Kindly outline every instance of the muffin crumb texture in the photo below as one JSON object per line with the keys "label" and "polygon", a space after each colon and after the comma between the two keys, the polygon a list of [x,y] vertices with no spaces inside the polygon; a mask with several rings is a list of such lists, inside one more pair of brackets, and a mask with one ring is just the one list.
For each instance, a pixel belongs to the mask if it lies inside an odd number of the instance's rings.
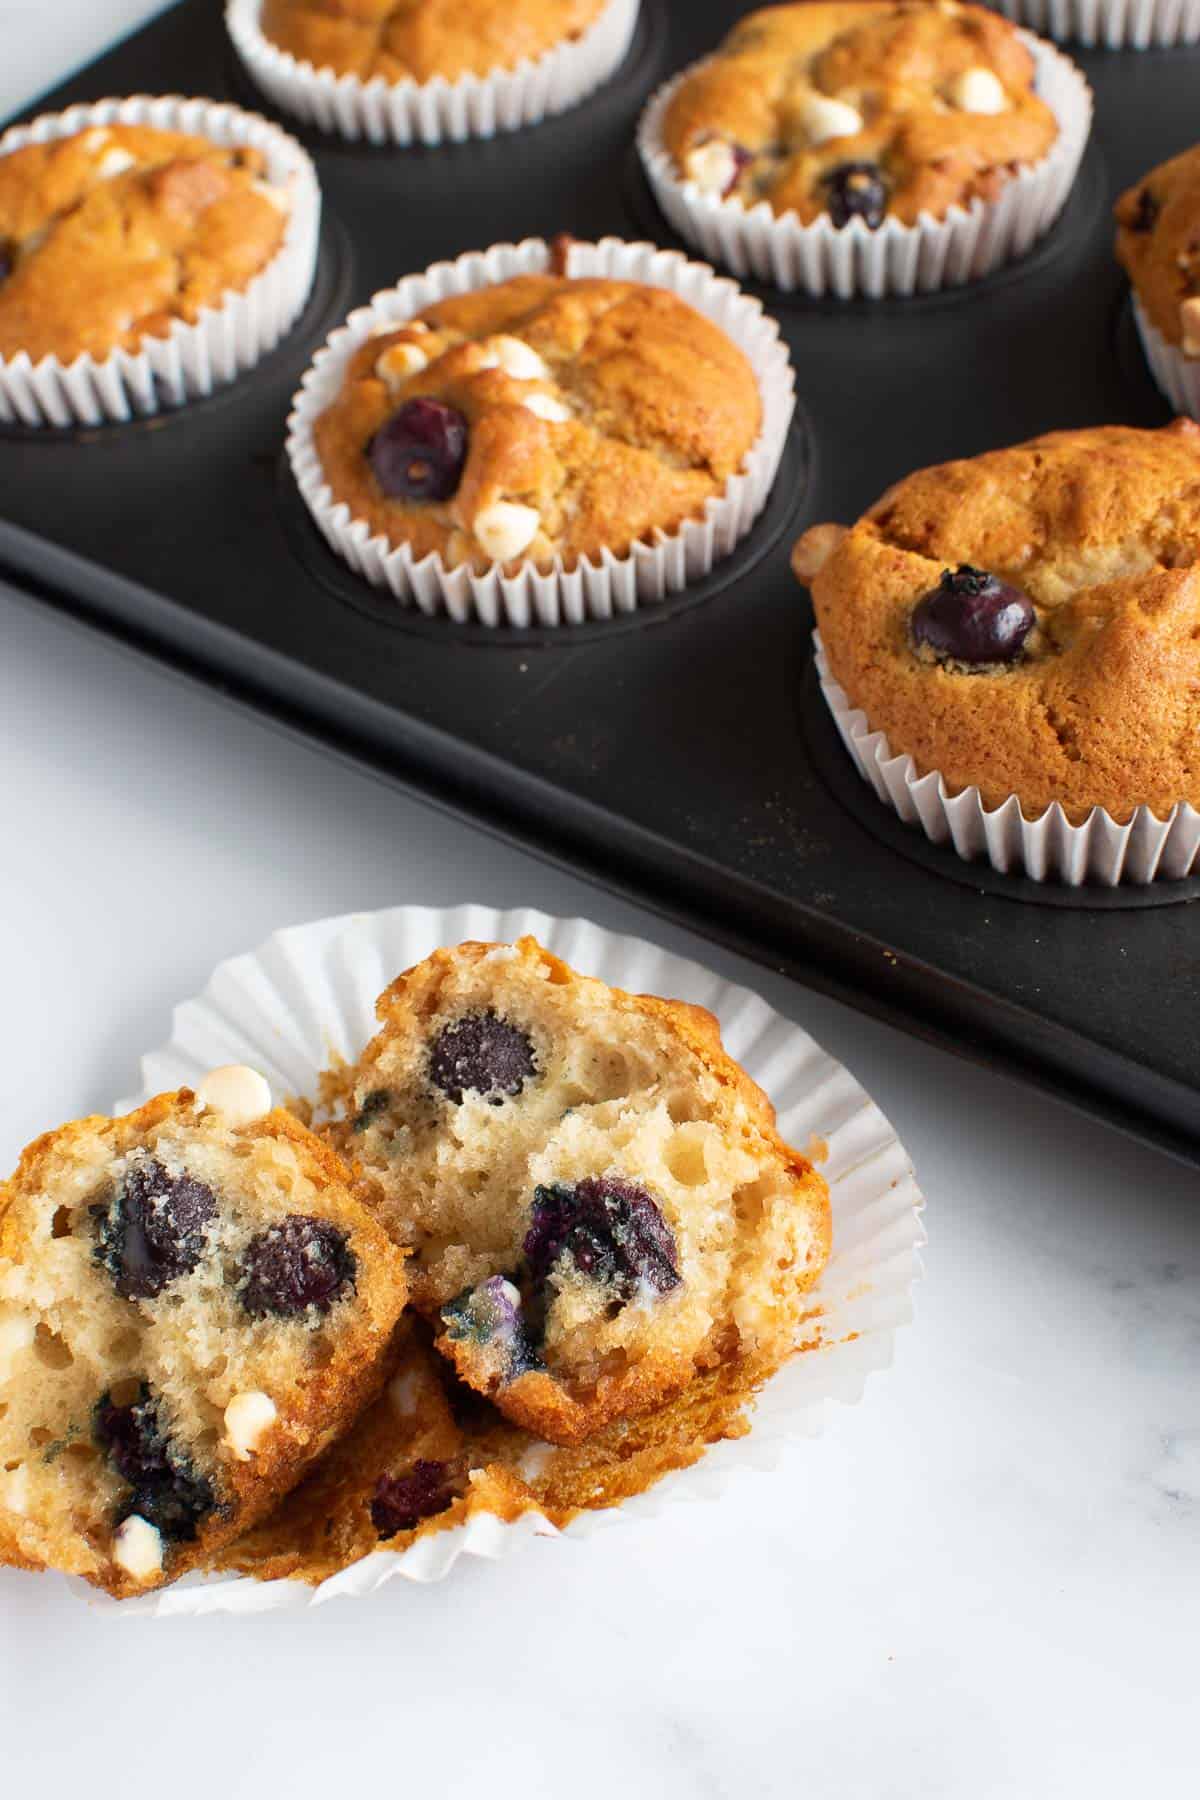
{"label": "muffin crumb texture", "polygon": [[713,1443],[746,1435],[755,1382],[744,1365],[732,1362],[695,1377],[682,1394],[646,1416],[615,1421],[576,1446],[558,1446],[514,1424],[460,1380],[431,1346],[428,1327],[410,1317],[401,1328],[395,1370],[386,1390],[345,1439],[333,1447],[269,1518],[212,1556],[209,1566],[216,1572],[321,1583],[376,1551],[404,1552],[421,1539],[462,1526],[481,1515],[509,1522],[534,1511],[560,1529],[584,1511],[613,1507],[643,1491],[671,1471],[696,1463]]}
{"label": "muffin crumb texture", "polygon": [[795,546],[794,568],[809,586],[832,673],[873,729],[885,732],[892,752],[910,754],[921,774],[939,770],[952,793],[977,785],[989,809],[1015,794],[1030,818],[1057,800],[1074,824],[1098,806],[1123,823],[1142,804],[1164,818],[1178,801],[1200,808],[1200,425],[1179,419],[1157,432],[1118,426],[1052,433],[1021,445],[917,472],[896,485],[847,533],[816,527]]}
{"label": "muffin crumb texture", "polygon": [[511,1421],[558,1443],[577,1443],[609,1425],[656,1409],[704,1375],[736,1363],[742,1389],[773,1371],[799,1344],[808,1295],[829,1251],[827,1186],[803,1156],[779,1140],[768,1100],[724,1053],[712,1015],[681,1003],[631,996],[579,975],[527,938],[514,946],[466,945],[436,954],[394,983],[378,1003],[382,1029],[347,1079],[354,1093],[333,1137],[360,1169],[364,1197],[397,1241],[413,1245],[412,1296],[462,1380],[493,1401]]}
{"label": "muffin crumb texture", "polygon": [[136,351],[145,338],[166,337],[175,321],[191,323],[231,292],[244,290],[282,248],[291,201],[287,189],[268,183],[264,156],[252,147],[225,148],[200,137],[115,122],[12,151],[0,158],[0,357],[11,360],[24,351],[35,363],[50,355],[67,365],[85,353],[100,360],[117,350]]}
{"label": "muffin crumb texture", "polygon": [[531,560],[543,567],[627,554],[634,542],[677,530],[723,491],[756,441],[763,412],[755,376],[744,354],[721,329],[667,290],[629,282],[529,275],[440,302],[403,325],[374,334],[351,358],[342,390],[314,424],[315,445],[333,495],[395,548],[407,544],[416,561],[436,552],[449,567],[465,564],[479,571]]}
{"label": "muffin crumb texture", "polygon": [[265,38],[300,61],[364,80],[428,82],[438,76],[453,82],[466,75],[484,76],[540,57],[562,44],[579,38],[602,13],[606,0],[452,0],[275,0],[264,0],[260,25]]}
{"label": "muffin crumb texture", "polygon": [[31,1144],[0,1200],[0,1562],[77,1574],[120,1598],[171,1581],[264,1515],[377,1394],[406,1290],[402,1255],[349,1194],[347,1171],[329,1148],[281,1111],[268,1111],[241,1125],[186,1090],[161,1096],[124,1118],[83,1118]]}
{"label": "muffin crumb texture", "polygon": [[1034,59],[1012,26],[993,11],[948,0],[883,5],[876,0],[765,7],[742,20],[714,55],[681,83],[666,112],[663,137],[679,176],[717,198],[738,197],[747,207],[766,202],[777,215],[794,214],[806,225],[826,215],[839,230],[856,219],[873,231],[889,217],[911,226],[923,215],[943,219],[951,207],[996,199],[1018,170],[1043,160],[1059,136],[1054,114],[1034,91]]}

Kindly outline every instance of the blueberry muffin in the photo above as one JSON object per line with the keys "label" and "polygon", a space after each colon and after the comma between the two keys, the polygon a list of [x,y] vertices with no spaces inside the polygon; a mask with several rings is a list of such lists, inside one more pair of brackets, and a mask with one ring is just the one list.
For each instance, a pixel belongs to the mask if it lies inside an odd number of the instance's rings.
{"label": "blueberry muffin", "polygon": [[1118,426],[1056,432],[1014,447],[916,472],[889,490],[850,530],[823,524],[804,533],[793,551],[794,572],[809,586],[832,674],[895,752],[912,755],[920,773],[940,771],[952,793],[977,785],[988,809],[1016,794],[1027,817],[1036,818],[1055,800],[1075,824],[1098,805],[1123,822],[1143,803],[1164,817],[1176,802],[1200,803],[1200,425],[1182,419],[1156,432]]}
{"label": "blueberry muffin", "polygon": [[607,0],[416,0],[263,0],[260,27],[265,38],[300,61],[364,81],[379,78],[391,83],[409,80],[424,83],[438,76],[450,81],[512,68],[582,36],[604,10]]}
{"label": "blueberry muffin", "polygon": [[399,1361],[384,1394],[267,1520],[215,1554],[209,1566],[216,1572],[236,1572],[265,1580],[293,1578],[317,1585],[377,1550],[406,1551],[417,1539],[485,1515],[510,1521],[533,1509],[561,1529],[584,1511],[610,1508],[646,1489],[669,1472],[697,1462],[711,1444],[747,1433],[746,1408],[751,1397],[737,1364],[726,1364],[695,1379],[681,1396],[651,1414],[610,1424],[577,1447],[557,1447],[510,1423],[493,1405],[459,1381],[429,1345],[427,1328],[409,1319],[402,1328]]}
{"label": "blueberry muffin", "polygon": [[331,1150],[283,1111],[272,1110],[265,1082],[250,1070],[216,1071],[198,1091],[163,1094],[124,1118],[84,1118],[45,1135],[26,1149],[0,1200],[0,1563],[77,1574],[119,1598],[170,1582],[264,1514],[377,1393],[405,1291],[402,1254],[350,1195],[347,1171]]}
{"label": "blueberry muffin", "polygon": [[467,1383],[493,1399],[510,1420],[558,1443],[577,1443],[613,1421],[651,1411],[706,1372],[734,1362],[756,1380],[777,1367],[796,1347],[807,1296],[829,1253],[830,1217],[827,1187],[805,1158],[780,1140],[767,1098],[725,1054],[713,1016],[683,1003],[629,995],[577,974],[528,937],[515,945],[468,944],[437,952],[386,989],[376,1008],[382,1028],[345,1081],[350,1103],[333,1136],[359,1168],[363,1196],[398,1242],[414,1246],[410,1274],[414,1303],[436,1326],[438,1347]]}
{"label": "blueberry muffin", "polygon": [[1145,314],[1163,338],[1189,358],[1200,354],[1200,152],[1199,145],[1162,164],[1120,196],[1115,208],[1117,257],[1127,273]]}
{"label": "blueberry muffin", "polygon": [[1054,113],[1034,92],[1034,59],[1012,25],[991,10],[948,0],[845,0],[828,5],[818,2],[768,7],[743,18],[716,54],[681,82],[666,112],[662,135],[679,177],[718,197],[737,197],[749,206],[765,202],[776,215],[793,214],[805,225],[827,215],[838,229],[857,219],[874,230],[888,217],[913,226],[923,214],[941,220],[951,207],[995,200],[1017,171],[1045,158],[1059,135]]}
{"label": "blueberry muffin", "polygon": [[34,362],[51,355],[67,365],[85,352],[100,360],[116,350],[135,351],[145,338],[166,336],[175,321],[195,322],[203,309],[217,306],[229,292],[244,290],[282,248],[290,204],[288,190],[268,183],[263,155],[252,147],[225,148],[204,138],[116,122],[14,150],[0,158],[0,357],[11,360],[24,351]]}
{"label": "blueberry muffin", "polygon": [[763,406],[748,359],[722,330],[673,294],[644,284],[546,274],[523,276],[437,303],[406,324],[371,337],[353,354],[340,393],[314,423],[314,443],[333,496],[393,546],[407,545],[416,561],[436,552],[447,566],[468,565],[478,570],[532,560],[541,566],[626,554],[634,543],[698,517],[741,467],[760,430]]}

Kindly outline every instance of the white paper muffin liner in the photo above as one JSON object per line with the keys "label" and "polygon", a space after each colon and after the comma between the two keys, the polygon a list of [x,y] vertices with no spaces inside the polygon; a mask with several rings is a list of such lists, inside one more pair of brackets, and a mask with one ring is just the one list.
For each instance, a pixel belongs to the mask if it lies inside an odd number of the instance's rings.
{"label": "white paper muffin liner", "polygon": [[1200,42],[1200,0],[984,0],[1011,20],[1061,42],[1073,42],[1087,48],[1131,49],[1164,48]]}
{"label": "white paper muffin liner", "polygon": [[[760,1396],[750,1436],[714,1445],[697,1466],[673,1474],[619,1509],[583,1515],[567,1529],[577,1539],[628,1516],[650,1518],[679,1502],[717,1499],[746,1472],[775,1470],[792,1444],[819,1435],[827,1403],[855,1404],[869,1375],[891,1364],[895,1332],[912,1318],[912,1287],[920,1272],[922,1200],[906,1154],[887,1121],[854,1079],[799,1027],[775,1013],[760,997],[643,940],[609,933],[587,920],[554,918],[529,909],[500,912],[480,904],[443,909],[407,907],[325,920],[276,933],[256,952],[220,964],[202,995],[175,1008],[171,1040],[142,1059],[142,1093],[116,1105],[122,1113],[155,1093],[198,1082],[211,1067],[248,1062],[268,1077],[275,1099],[314,1094],[318,1075],[334,1055],[354,1060],[375,1031],[374,1000],[394,977],[438,948],[466,941],[512,941],[527,933],[583,972],[624,988],[686,999],[717,1014],[728,1050],[771,1095],[784,1139],[805,1150],[815,1135],[829,1147],[819,1167],[830,1185],[833,1220],[833,1253],[815,1294],[824,1346],[801,1353],[769,1382]],[[118,1606],[122,1616],[239,1613],[322,1604],[339,1595],[363,1595],[397,1577],[425,1583],[442,1579],[462,1556],[500,1559],[536,1535],[559,1536],[543,1516],[531,1512],[510,1524],[486,1514],[419,1540],[408,1550],[382,1549],[315,1588],[298,1581],[190,1575],[160,1593],[117,1603],[76,1579],[71,1587],[96,1606]]]}
{"label": "white paper muffin liner", "polygon": [[1022,32],[1036,63],[1036,91],[1056,115],[1061,132],[1044,160],[1019,170],[995,201],[952,207],[941,221],[926,214],[913,226],[888,216],[874,232],[858,217],[836,230],[827,214],[805,226],[794,212],[777,217],[766,200],[748,207],[738,196],[725,199],[703,192],[693,181],[680,178],[662,137],[666,114],[676,90],[700,64],[682,72],[654,95],[641,118],[637,141],[642,163],[659,207],[677,232],[714,261],[787,291],[802,290],[814,296],[906,296],[958,286],[981,277],[1026,254],[1053,225],[1067,200],[1087,143],[1093,112],[1093,94],[1080,69],[1050,45]]}
{"label": "white paper muffin liner", "polygon": [[137,96],[81,105],[13,127],[0,138],[0,156],[28,144],[63,138],[89,128],[120,123],[194,134],[224,146],[252,146],[265,155],[267,181],[291,199],[281,250],[242,291],[227,293],[218,306],[204,309],[195,323],[174,320],[165,338],[147,337],[135,352],[118,349],[102,359],[83,354],[68,365],[50,355],[34,363],[26,353],[0,361],[0,420],[36,426],[96,425],[151,414],[206,395],[253,367],[290,329],[309,296],[315,269],[320,217],[320,193],[314,165],[296,141],[263,118],[232,106],[201,99]]}
{"label": "white paper muffin liner", "polygon": [[822,693],[852,761],[880,799],[910,825],[919,826],[933,843],[951,846],[963,860],[986,859],[998,872],[1020,874],[1036,881],[1112,886],[1180,879],[1200,870],[1200,811],[1178,802],[1162,820],[1147,806],[1139,806],[1126,824],[1117,823],[1106,810],[1097,806],[1081,825],[1072,824],[1057,801],[1034,820],[1027,819],[1015,794],[989,811],[976,785],[954,794],[937,770],[921,776],[911,755],[892,752],[886,733],[872,730],[865,713],[854,705],[831,672],[819,632],[813,632],[815,659]]}
{"label": "white paper muffin liner", "polygon": [[313,438],[313,421],[337,398],[351,357],[371,335],[394,327],[441,299],[498,283],[521,274],[542,272],[550,265],[551,249],[542,239],[499,245],[434,266],[377,295],[332,333],[304,377],[289,419],[288,455],[300,492],[331,548],[372,586],[387,588],[400,604],[487,625],[550,626],[606,619],[664,599],[706,575],[749,532],[770,494],[794,408],[794,373],[778,325],[731,281],[673,251],[607,237],[596,244],[572,243],[566,269],[571,277],[607,277],[667,288],[717,324],[745,353],[759,385],[764,414],[759,436],[723,493],[707,501],[704,515],[670,534],[658,531],[620,557],[604,549],[598,561],[583,560],[569,571],[558,557],[547,571],[527,561],[511,574],[496,565],[481,574],[463,565],[450,569],[436,552],[418,561],[408,545],[394,546],[332,495]]}
{"label": "white paper muffin liner", "polygon": [[454,81],[439,76],[423,84],[411,79],[392,84],[381,76],[368,82],[299,60],[267,39],[260,28],[261,0],[227,0],[226,24],[237,52],[252,80],[277,106],[325,132],[377,144],[434,146],[446,141],[459,142],[529,126],[570,109],[605,82],[623,61],[633,37],[641,0],[612,0],[585,33],[509,70],[499,70],[487,76],[465,75]]}
{"label": "white paper muffin liner", "polygon": [[1146,313],[1137,294],[1131,296],[1134,317],[1148,366],[1159,389],[1177,411],[1200,421],[1200,358],[1187,357],[1180,346],[1169,342],[1158,330]]}

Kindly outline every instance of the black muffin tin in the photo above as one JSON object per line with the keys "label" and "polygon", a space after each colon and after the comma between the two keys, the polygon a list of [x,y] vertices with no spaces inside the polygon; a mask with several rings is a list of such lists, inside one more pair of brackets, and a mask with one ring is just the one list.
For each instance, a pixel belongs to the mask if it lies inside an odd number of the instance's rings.
{"label": "black muffin tin", "polygon": [[[934,848],[880,805],[851,768],[823,706],[811,666],[809,603],[788,572],[788,547],[810,521],[853,518],[891,482],[923,464],[982,451],[1050,428],[1119,421],[1154,426],[1170,416],[1142,364],[1123,284],[1111,255],[1110,201],[1125,184],[1195,139],[1200,52],[1079,53],[1098,98],[1094,136],[1063,219],[1027,259],[964,291],[904,301],[817,302],[755,289],[782,325],[794,357],[800,405],[773,497],[754,533],[712,576],[682,597],[628,619],[549,631],[462,627],[396,609],[336,561],[311,523],[280,454],[289,400],[313,351],[350,307],[407,273],[493,242],[566,232],[676,242],[646,188],[631,143],[643,101],[666,77],[711,48],[746,7],[714,0],[646,0],[630,57],[605,89],[559,120],[489,142],[427,150],[363,149],[286,124],[316,156],[325,206],[317,286],[301,322],[282,347],[232,389],[152,421],[80,431],[0,431],[0,571],[33,599],[87,623],[509,838],[624,891],[718,940],[949,1048],[1032,1082],[1200,1164],[1200,910],[1189,905],[1200,882],[1082,893],[1005,877]],[[235,63],[216,0],[184,0],[29,110],[139,91],[204,94],[273,112]]]}

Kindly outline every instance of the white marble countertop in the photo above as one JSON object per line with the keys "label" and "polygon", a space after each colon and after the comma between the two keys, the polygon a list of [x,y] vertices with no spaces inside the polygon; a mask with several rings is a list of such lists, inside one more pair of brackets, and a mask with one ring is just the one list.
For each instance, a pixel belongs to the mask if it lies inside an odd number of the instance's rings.
{"label": "white marble countertop", "polygon": [[[253,1620],[135,1621],[87,1610],[56,1580],[0,1571],[0,1792],[209,1799],[215,1794],[478,1793],[494,1800],[805,1796],[818,1800],[1114,1800],[1145,1791],[1196,1793],[1200,1591],[1200,1182],[1195,1174],[1030,1094],[723,954],[292,742],[0,593],[0,839],[2,859],[0,1165],[39,1130],[132,1088],[139,1052],[166,1037],[171,1003],[200,989],[214,963],[303,918],[394,903],[472,898],[585,914],[704,958],[765,993],[850,1065],[899,1127],[929,1198],[927,1275],[893,1367],[772,1476],[748,1476],[724,1502],[621,1525],[585,1544],[538,1542],[501,1567],[460,1566],[449,1583],[423,1589],[396,1583],[370,1601]],[[0,110],[10,110],[151,8],[132,0],[0,3]]]}

